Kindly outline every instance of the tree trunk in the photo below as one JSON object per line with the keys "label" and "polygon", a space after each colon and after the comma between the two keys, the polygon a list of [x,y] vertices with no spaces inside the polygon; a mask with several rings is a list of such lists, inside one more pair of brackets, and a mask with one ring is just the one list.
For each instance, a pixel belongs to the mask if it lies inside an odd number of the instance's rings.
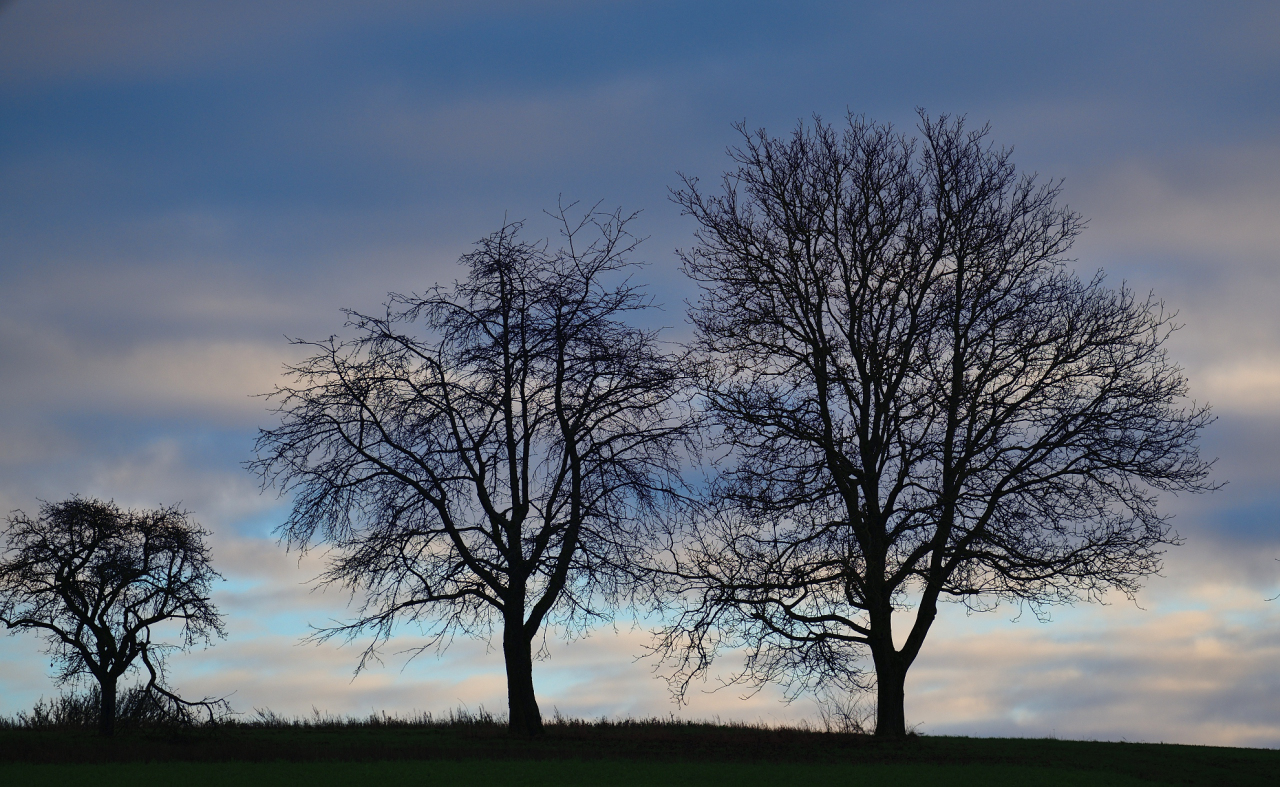
{"label": "tree trunk", "polygon": [[[906,733],[904,705],[906,672],[910,661],[895,648],[893,638],[893,612],[891,588],[873,584],[869,608],[869,622],[870,634],[868,642],[876,672],[877,696],[875,735],[879,737],[904,737]],[[886,573],[886,562],[882,552],[868,557],[866,570],[869,577],[883,577]]]}
{"label": "tree trunk", "polygon": [[894,648],[891,630],[892,609],[882,609],[878,619],[873,619],[872,630],[880,634],[871,640],[870,644],[877,677],[877,720],[875,734],[879,736],[902,737],[906,735],[904,700],[905,696],[905,681],[908,671],[918,655],[925,637],[936,617],[936,592],[926,592],[917,611],[911,630],[901,650]]}
{"label": "tree trunk", "polygon": [[534,691],[532,676],[531,642],[524,634],[523,619],[505,622],[503,643],[508,689],[509,713],[509,730],[513,735],[534,736],[542,734],[543,730],[542,722]]}
{"label": "tree trunk", "polygon": [[[906,669],[894,664],[882,668],[877,662],[877,717],[875,735],[885,737],[902,737],[906,735],[904,703]],[[890,656],[890,661],[898,661]]]}
{"label": "tree trunk", "polygon": [[99,733],[103,736],[113,736],[115,727],[117,684],[115,677],[100,679]]}

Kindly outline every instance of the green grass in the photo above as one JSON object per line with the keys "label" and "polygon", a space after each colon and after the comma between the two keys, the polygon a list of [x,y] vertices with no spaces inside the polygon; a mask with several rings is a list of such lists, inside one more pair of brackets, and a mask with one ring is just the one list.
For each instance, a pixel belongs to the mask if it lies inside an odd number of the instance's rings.
{"label": "green grass", "polygon": [[305,785],[309,787],[356,787],[360,785],[423,785],[565,787],[580,785],[727,787],[812,787],[816,785],[853,785],[869,787],[1023,785],[1093,785],[1122,787],[1160,783],[1120,774],[1014,765],[814,765],[791,763],[710,763],[557,760],[508,761],[401,761],[365,763],[297,763],[285,762],[249,763],[132,763],[57,765],[8,764],[0,766],[0,783],[36,787],[61,787],[65,785],[93,785],[97,787],[136,787],[140,785],[180,785],[184,787]]}
{"label": "green grass", "polygon": [[1028,739],[982,739],[924,736],[888,741],[864,735],[810,730],[663,721],[613,722],[562,721],[548,725],[546,735],[536,739],[511,737],[497,721],[234,723],[211,728],[131,731],[106,740],[87,730],[70,728],[0,728],[0,785],[177,785],[181,787],[208,785],[461,785],[732,785],[738,787],[908,785],[1280,785],[1280,750]]}

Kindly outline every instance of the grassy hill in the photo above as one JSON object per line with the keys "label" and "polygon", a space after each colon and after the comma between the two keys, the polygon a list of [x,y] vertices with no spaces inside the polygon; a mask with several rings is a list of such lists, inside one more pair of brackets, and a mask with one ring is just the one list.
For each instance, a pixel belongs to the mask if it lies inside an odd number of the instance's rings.
{"label": "grassy hill", "polygon": [[181,730],[136,730],[108,739],[77,729],[0,729],[0,783],[42,785],[89,783],[97,785],[177,784],[186,787],[205,785],[301,784],[311,786],[397,783],[465,785],[735,785],[993,785],[1280,784],[1280,751],[1193,746],[1024,739],[982,739],[924,736],[889,742],[857,734],[798,729],[653,721],[593,723],[562,721],[548,725],[546,736],[533,740],[512,738],[492,719],[403,722],[373,721],[260,722]]}

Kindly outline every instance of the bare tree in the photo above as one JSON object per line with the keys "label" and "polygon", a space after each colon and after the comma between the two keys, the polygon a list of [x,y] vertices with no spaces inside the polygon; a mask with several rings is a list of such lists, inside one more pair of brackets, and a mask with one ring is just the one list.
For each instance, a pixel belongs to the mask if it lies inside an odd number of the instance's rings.
{"label": "bare tree", "polygon": [[[211,583],[221,576],[211,567],[209,551],[203,539],[208,533],[176,507],[145,511],[122,510],[113,503],[76,497],[57,504],[43,503],[38,519],[17,511],[9,520],[7,554],[0,562],[0,620],[11,630],[43,631],[61,683],[89,674],[100,686],[99,731],[104,735],[114,734],[118,679],[140,663],[149,677],[144,689],[151,701],[172,714],[203,708],[212,720],[215,711],[227,709],[225,699],[184,700],[165,685],[164,665],[166,654],[225,636],[222,619],[210,599]],[[153,640],[154,626],[178,625],[176,642]]]}
{"label": "bare tree", "polygon": [[683,384],[673,359],[660,349],[655,332],[631,326],[624,320],[649,306],[649,301],[626,277],[636,240],[625,230],[630,216],[591,213],[574,223],[560,210],[564,249],[519,241],[520,223],[505,225],[460,260],[470,274],[449,293],[437,287],[423,295],[392,295],[383,318],[348,312],[353,339],[304,344],[315,353],[291,370],[294,385],[276,390],[281,426],[261,432],[256,469],[265,479],[295,493],[293,510],[281,531],[290,547],[305,550],[322,541],[334,549],[321,583],[345,587],[361,600],[357,620],[318,632],[318,637],[374,635],[356,670],[378,653],[399,621],[416,621],[441,648],[456,634],[490,636],[495,624],[501,627],[512,732],[535,735],[543,729],[532,680],[533,645],[550,621],[573,629],[607,617],[633,582],[647,517],[672,493],[679,468],[677,452],[688,427],[672,405]]}
{"label": "bare tree", "polygon": [[[658,644],[679,696],[725,647],[745,649],[745,666],[735,679],[754,686],[777,680],[791,693],[869,688],[860,667],[869,650],[877,694],[877,735],[904,735],[904,682],[944,599],[983,609],[1008,599],[1040,611],[1048,604],[1096,599],[1112,588],[1132,597],[1143,577],[1159,570],[1161,548],[1178,540],[1156,505],[1158,492],[1210,489],[1194,438],[1210,418],[1207,407],[1183,404],[1186,382],[1163,348],[1173,319],[1160,302],[1071,273],[1063,258],[1084,223],[1059,203],[1060,185],[1017,174],[1008,151],[991,146],[987,128],[966,132],[963,120],[922,116],[920,142],[851,115],[842,133],[816,119],[784,140],[738,127],[744,138],[719,194],[706,195],[690,177],[674,198],[699,224],[696,244],[682,259],[703,290],[692,316],[703,364],[702,392],[726,458],[703,517],[680,536],[669,565],[681,595]],[[905,616],[906,633],[895,636],[894,624]]]}

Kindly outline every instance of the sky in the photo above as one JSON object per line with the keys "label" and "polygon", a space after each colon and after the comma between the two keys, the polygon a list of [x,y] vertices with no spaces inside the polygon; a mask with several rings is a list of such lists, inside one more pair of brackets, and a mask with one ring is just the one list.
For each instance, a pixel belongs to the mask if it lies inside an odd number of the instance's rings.
{"label": "sky", "polygon": [[[673,340],[688,334],[683,304],[696,293],[679,271],[676,249],[691,245],[693,225],[668,198],[681,172],[713,181],[728,167],[735,121],[781,136],[812,115],[838,121],[849,111],[914,132],[917,107],[986,124],[1022,170],[1063,181],[1063,200],[1090,220],[1072,265],[1162,297],[1184,326],[1169,343],[1196,400],[1210,402],[1218,418],[1201,440],[1223,489],[1210,495],[1162,500],[1184,540],[1137,597],[1056,609],[1048,622],[1006,606],[981,615],[946,606],[907,680],[907,720],[925,734],[1004,735],[1280,747],[1280,599],[1280,347],[1280,7],[1273,3],[738,2],[208,2],[15,0],[0,6],[0,511],[27,510],[80,493],[149,509],[179,502],[210,530],[227,640],[171,659],[173,683],[188,695],[229,694],[236,710],[342,714],[506,708],[500,647],[459,638],[443,654],[397,655],[422,640],[413,628],[400,630],[383,664],[352,678],[360,646],[299,644],[310,628],[348,615],[344,596],[313,589],[321,558],[287,554],[274,533],[289,504],[244,469],[258,429],[274,424],[263,399],[296,353],[285,337],[319,339],[342,331],[342,308],[377,310],[388,292],[420,290],[458,277],[457,257],[507,219],[526,220],[531,238],[555,232],[542,212],[564,199],[640,211],[642,274]],[[702,687],[679,709],[643,657],[646,628],[625,617],[574,642],[551,639],[534,675],[543,711],[590,717],[676,716],[790,723],[819,716],[814,702]],[[0,714],[10,715],[57,691],[35,636],[0,637]]]}

